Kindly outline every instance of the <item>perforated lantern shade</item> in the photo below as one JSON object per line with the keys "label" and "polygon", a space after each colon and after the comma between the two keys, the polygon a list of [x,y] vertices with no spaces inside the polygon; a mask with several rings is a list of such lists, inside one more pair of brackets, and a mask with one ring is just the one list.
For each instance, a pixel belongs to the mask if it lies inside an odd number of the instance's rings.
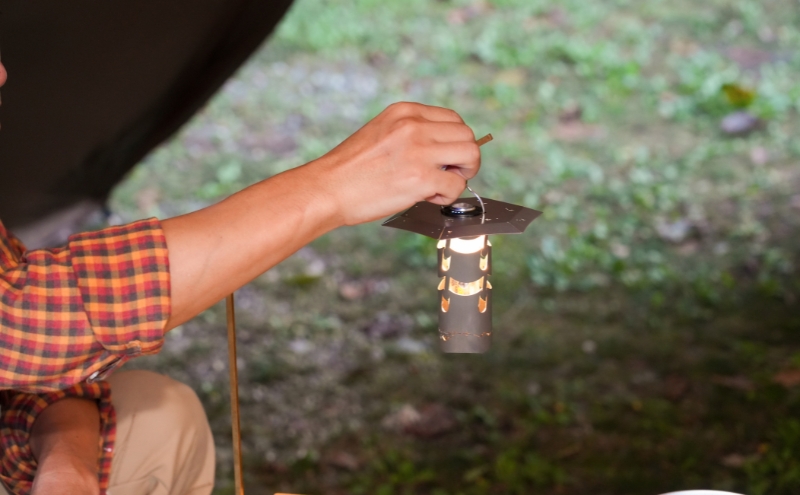
{"label": "perforated lantern shade", "polygon": [[384,222],[384,226],[406,230],[438,239],[439,301],[439,340],[441,350],[450,353],[481,353],[489,350],[492,334],[492,286],[489,280],[491,273],[491,244],[488,239],[488,234],[522,233],[541,212],[520,206],[483,198],[485,211],[481,210],[478,198],[462,198],[455,203],[478,214],[454,214],[452,209],[445,208],[426,202],[421,202]]}
{"label": "perforated lantern shade", "polygon": [[485,352],[490,347],[492,326],[491,315],[491,285],[488,278],[491,273],[491,248],[486,235],[465,238],[458,238],[439,241],[438,247],[439,273],[440,278],[439,288],[439,332],[440,346],[444,352],[461,353],[474,353]]}

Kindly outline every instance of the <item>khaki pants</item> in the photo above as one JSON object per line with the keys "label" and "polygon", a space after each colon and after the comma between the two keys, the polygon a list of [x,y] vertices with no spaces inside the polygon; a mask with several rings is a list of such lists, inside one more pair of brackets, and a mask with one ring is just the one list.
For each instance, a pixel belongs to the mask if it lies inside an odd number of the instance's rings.
{"label": "khaki pants", "polygon": [[206,416],[197,396],[188,386],[164,376],[149,371],[133,370],[116,373],[108,380],[111,385],[113,402],[117,417],[117,434],[108,495],[207,495],[212,492],[214,481],[215,459],[213,439]]}

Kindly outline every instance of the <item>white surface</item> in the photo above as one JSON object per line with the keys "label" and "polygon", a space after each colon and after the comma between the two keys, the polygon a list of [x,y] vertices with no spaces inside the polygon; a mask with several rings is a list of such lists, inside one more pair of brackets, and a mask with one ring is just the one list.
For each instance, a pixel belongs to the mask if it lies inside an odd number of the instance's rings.
{"label": "white surface", "polygon": [[711,490],[688,490],[684,491],[672,492],[661,495],[743,495],[741,494],[737,494],[732,492]]}

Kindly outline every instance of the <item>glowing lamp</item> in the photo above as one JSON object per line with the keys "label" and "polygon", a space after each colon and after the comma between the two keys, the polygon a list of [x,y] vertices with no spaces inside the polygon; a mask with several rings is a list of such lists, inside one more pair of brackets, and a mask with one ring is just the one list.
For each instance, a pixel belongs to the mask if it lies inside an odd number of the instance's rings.
{"label": "glowing lamp", "polygon": [[477,198],[461,198],[454,204],[442,207],[422,201],[384,222],[384,226],[415,232],[438,240],[439,310],[439,339],[441,351],[449,353],[484,353],[490,348],[492,331],[492,286],[489,280],[492,266],[491,257],[492,246],[488,239],[489,234],[522,233],[541,212],[520,206],[489,199]]}

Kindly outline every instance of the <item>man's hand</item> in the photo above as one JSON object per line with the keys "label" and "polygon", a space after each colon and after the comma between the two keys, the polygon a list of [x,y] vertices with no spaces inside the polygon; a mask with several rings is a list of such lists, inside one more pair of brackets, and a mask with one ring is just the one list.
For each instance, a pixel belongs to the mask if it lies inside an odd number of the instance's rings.
{"label": "man's hand", "polygon": [[480,151],[472,131],[453,110],[412,103],[399,103],[391,106],[326,155],[307,164],[277,175],[254,185],[210,207],[162,222],[169,251],[172,309],[166,330],[178,326],[267,270],[319,236],[342,225],[354,225],[390,215],[425,199],[438,204],[450,204],[464,191],[466,180],[477,174],[480,164]]}
{"label": "man's hand", "polygon": [[443,205],[452,204],[464,190],[466,181],[476,175],[480,166],[480,151],[473,132],[455,111],[414,103],[398,103],[392,105],[333,150],[312,164],[327,181],[321,186],[335,199],[336,209],[347,226],[379,219],[409,207],[417,201],[426,200]]}
{"label": "man's hand", "polygon": [[47,407],[38,417],[32,428],[30,444],[38,464],[31,495],[99,495],[98,465],[100,434],[100,422],[97,404],[90,400],[74,398],[65,398]]}

